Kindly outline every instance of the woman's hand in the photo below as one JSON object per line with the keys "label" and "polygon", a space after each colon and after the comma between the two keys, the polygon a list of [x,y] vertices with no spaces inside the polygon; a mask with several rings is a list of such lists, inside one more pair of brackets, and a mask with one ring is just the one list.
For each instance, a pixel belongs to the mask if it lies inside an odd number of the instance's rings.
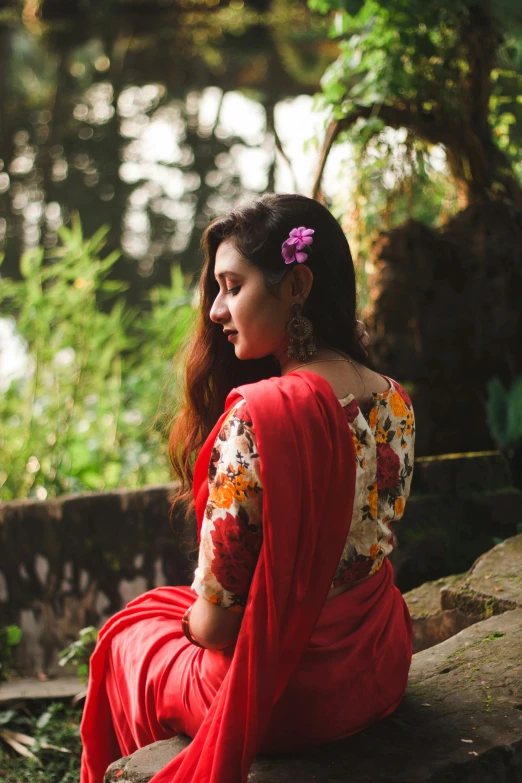
{"label": "woman's hand", "polygon": [[205,648],[213,650],[224,650],[235,643],[240,629],[243,613],[234,612],[229,609],[223,608],[211,603],[200,595],[196,600],[190,613],[190,632],[193,638]]}
{"label": "woman's hand", "polygon": [[362,321],[358,320],[356,322],[356,336],[361,347],[365,353],[368,357],[368,353],[367,349],[370,343],[370,337],[366,329],[366,325]]}

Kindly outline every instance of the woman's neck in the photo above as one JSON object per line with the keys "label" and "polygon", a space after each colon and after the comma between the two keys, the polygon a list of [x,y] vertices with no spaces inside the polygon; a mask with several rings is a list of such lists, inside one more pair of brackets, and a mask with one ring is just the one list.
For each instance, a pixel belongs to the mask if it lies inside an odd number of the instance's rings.
{"label": "woman's neck", "polygon": [[286,357],[280,361],[281,371],[281,376],[286,375],[299,367],[306,366],[311,363],[319,369],[322,362],[327,363],[331,363],[337,361],[350,361],[346,355],[338,351],[332,349],[326,348],[319,348],[316,354],[305,360],[301,361],[293,357]]}

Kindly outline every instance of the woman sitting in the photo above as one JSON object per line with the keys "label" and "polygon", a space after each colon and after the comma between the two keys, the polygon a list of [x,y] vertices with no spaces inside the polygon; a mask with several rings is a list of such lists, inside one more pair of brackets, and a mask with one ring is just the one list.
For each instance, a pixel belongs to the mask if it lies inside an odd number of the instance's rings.
{"label": "woman sitting", "polygon": [[204,235],[205,262],[200,281],[200,316],[187,361],[185,402],[171,432],[171,459],[181,483],[177,499],[196,511],[200,541],[199,561],[192,587],[161,587],[140,596],[105,624],[93,657],[82,731],[84,745],[81,783],[101,783],[108,764],[150,743],[182,733],[194,738],[189,746],[153,778],[154,783],[243,783],[256,753],[295,750],[344,738],[394,712],[405,690],[411,658],[411,623],[405,603],[395,585],[388,557],[393,547],[392,525],[401,518],[411,484],[415,422],[409,397],[397,383],[364,367],[365,353],[357,338],[355,274],[348,243],[337,221],[324,206],[302,195],[268,195],[211,223]]}

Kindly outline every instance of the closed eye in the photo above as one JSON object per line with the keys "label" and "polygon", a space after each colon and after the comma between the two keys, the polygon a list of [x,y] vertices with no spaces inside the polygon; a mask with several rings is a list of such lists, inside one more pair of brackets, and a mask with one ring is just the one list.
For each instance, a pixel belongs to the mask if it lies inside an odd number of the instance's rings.
{"label": "closed eye", "polygon": [[236,287],[229,289],[227,289],[227,294],[232,294],[234,297],[238,293],[241,287],[242,286],[236,286]]}

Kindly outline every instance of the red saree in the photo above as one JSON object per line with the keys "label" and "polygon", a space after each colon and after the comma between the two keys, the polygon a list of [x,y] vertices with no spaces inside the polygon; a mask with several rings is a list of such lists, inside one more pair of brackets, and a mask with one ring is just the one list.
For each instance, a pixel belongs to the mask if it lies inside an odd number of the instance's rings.
{"label": "red saree", "polygon": [[[182,732],[194,737],[192,744],[153,778],[154,783],[244,783],[257,750],[285,750],[336,739],[359,730],[394,710],[405,689],[411,654],[411,628],[402,598],[394,586],[389,562],[372,578],[332,600],[325,600],[349,530],[354,497],[355,463],[351,432],[344,413],[327,381],[313,373],[295,373],[234,389],[226,400],[226,411],[243,395],[247,402],[256,434],[264,489],[263,543],[236,646],[232,653],[217,653],[190,646],[179,629],[180,616],[195,597],[187,588],[158,588],[138,598],[105,624],[92,660],[89,688],[81,732],[84,745],[81,783],[101,783],[107,764],[145,744]],[[197,519],[200,526],[208,497],[208,467],[211,451],[226,412],[209,435],[198,459],[194,479]]]}

